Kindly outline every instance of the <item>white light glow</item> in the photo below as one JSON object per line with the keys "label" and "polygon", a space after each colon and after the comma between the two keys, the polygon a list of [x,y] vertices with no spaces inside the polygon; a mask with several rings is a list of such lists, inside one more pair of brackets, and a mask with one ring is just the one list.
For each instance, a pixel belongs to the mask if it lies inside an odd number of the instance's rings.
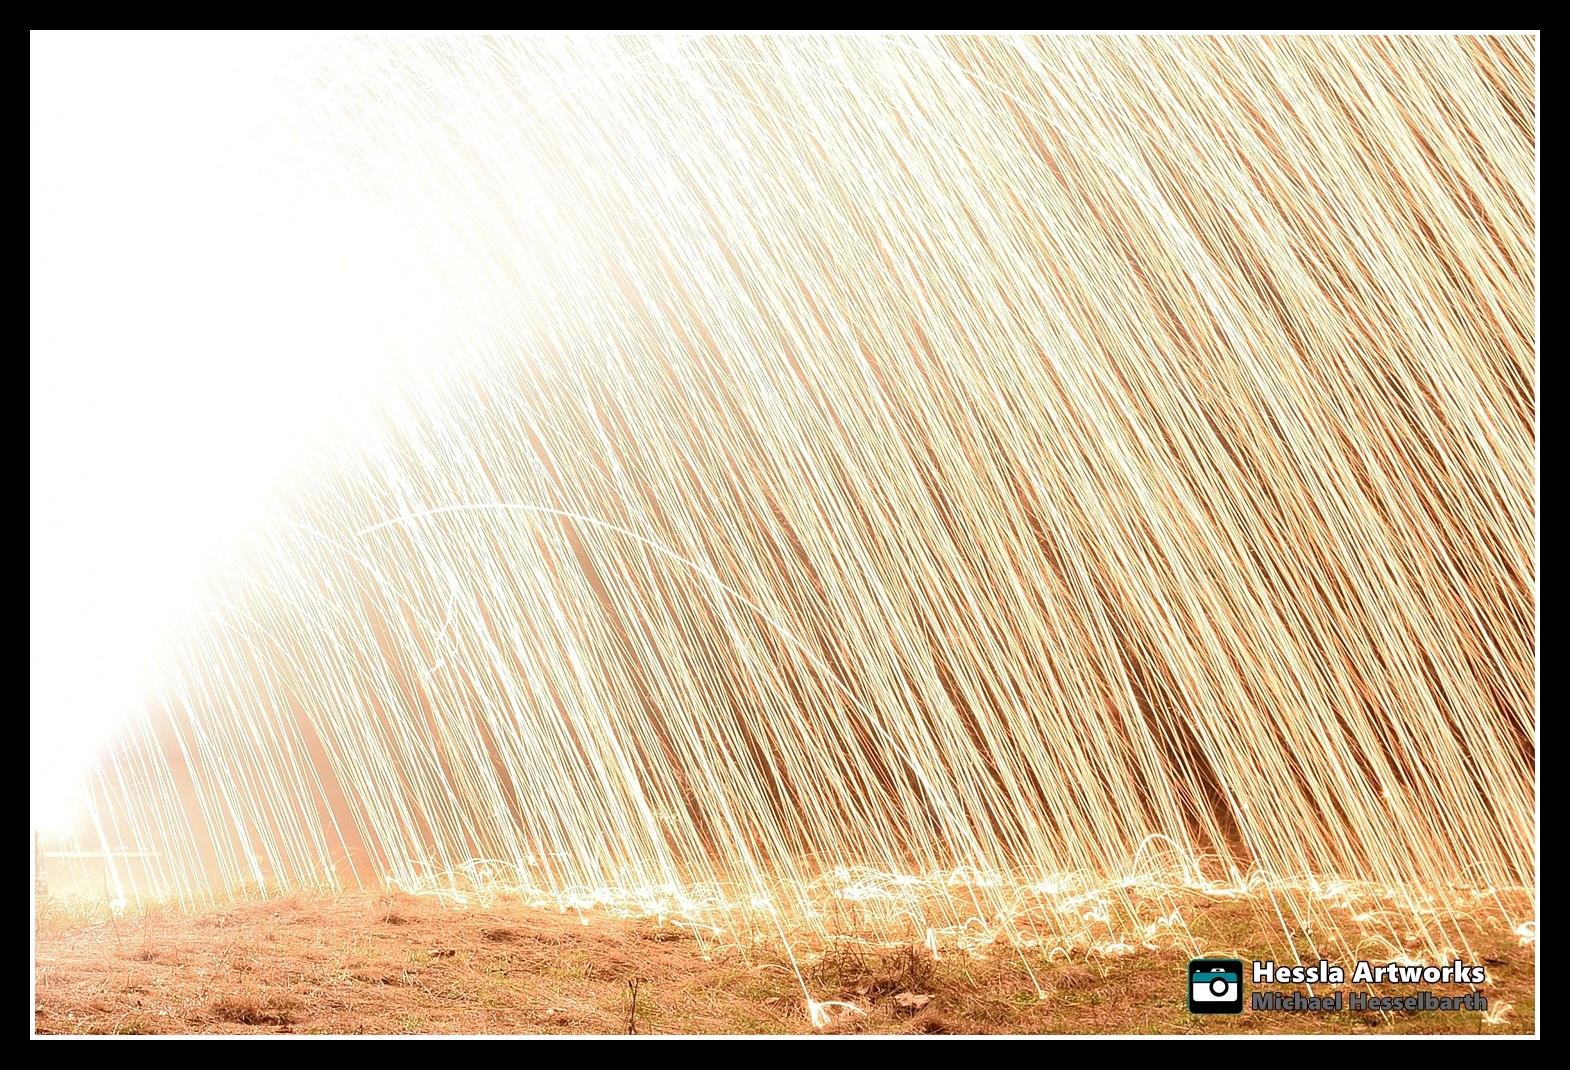
{"label": "white light glow", "polygon": [[283,73],[319,44],[310,38],[214,35],[39,35],[32,40],[30,453],[31,713],[35,823],[48,828],[68,824],[79,771],[138,700],[150,652],[170,614],[183,611],[208,550],[264,505],[269,484],[339,420],[349,418],[348,396],[375,380],[374,363],[408,347],[421,333],[413,291],[422,278],[411,235],[362,191],[346,195],[333,181],[330,146],[313,158],[291,120]]}

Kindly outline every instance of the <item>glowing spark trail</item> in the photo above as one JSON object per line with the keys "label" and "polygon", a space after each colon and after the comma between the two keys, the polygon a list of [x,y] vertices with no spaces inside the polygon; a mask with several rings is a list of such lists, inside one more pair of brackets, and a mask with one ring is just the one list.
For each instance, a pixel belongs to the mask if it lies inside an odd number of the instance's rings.
{"label": "glowing spark trail", "polygon": [[[280,78],[291,104],[267,131],[262,209],[291,220],[297,203],[357,206],[339,225],[355,250],[330,286],[385,318],[343,329],[376,352],[331,375],[335,399],[309,414],[310,442],[204,562],[197,607],[175,620],[144,703],[94,765],[86,793],[107,845],[158,854],[130,879],[143,894],[207,895],[228,887],[391,881],[415,889],[512,885],[558,903],[644,909],[730,931],[808,928],[1005,936],[1051,948],[1086,930],[1113,950],[1183,928],[1174,907],[1131,921],[1141,887],[1266,895],[1260,925],[1311,930],[1316,902],[1379,901],[1369,929],[1400,946],[1456,947],[1459,887],[1536,889],[1535,41],[1532,37],[1008,38],[763,37],[337,40],[304,48]],[[243,364],[271,394],[310,387],[317,360]]]}

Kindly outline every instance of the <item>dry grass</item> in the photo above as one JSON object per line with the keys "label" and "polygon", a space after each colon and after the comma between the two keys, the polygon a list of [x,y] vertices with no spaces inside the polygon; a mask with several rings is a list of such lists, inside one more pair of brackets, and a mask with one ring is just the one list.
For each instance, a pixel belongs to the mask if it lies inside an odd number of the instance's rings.
{"label": "dry grass", "polygon": [[[1117,956],[1025,956],[1002,944],[981,953],[837,941],[816,952],[795,948],[809,990],[832,1014],[828,1027],[813,1030],[801,985],[778,948],[701,947],[680,931],[651,920],[586,919],[502,902],[486,909],[452,909],[430,899],[396,895],[300,896],[265,902],[245,902],[191,914],[157,910],[120,920],[43,903],[36,927],[34,1030],[40,1034],[625,1034],[631,1024],[639,1034],[742,1034],[885,1033],[889,1034],[1522,1033],[1535,1031],[1534,957],[1504,925],[1479,917],[1469,939],[1490,972],[1486,991],[1493,1006],[1512,1005],[1498,1023],[1487,1023],[1476,1013],[1190,1016],[1183,1002],[1184,949],[1151,948]],[[1254,903],[1189,903],[1195,937],[1206,947],[1235,947],[1242,958],[1272,953],[1248,942],[1259,927]],[[1386,988],[1382,994],[1409,994],[1413,989]]]}

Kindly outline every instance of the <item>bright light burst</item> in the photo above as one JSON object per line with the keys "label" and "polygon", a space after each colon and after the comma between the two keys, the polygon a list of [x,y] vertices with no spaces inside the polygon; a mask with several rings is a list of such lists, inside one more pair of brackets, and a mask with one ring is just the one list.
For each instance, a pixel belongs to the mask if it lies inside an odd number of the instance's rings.
{"label": "bright light burst", "polygon": [[[111,248],[73,303],[102,318],[65,330],[57,237],[60,206],[39,183],[39,74],[34,95],[34,662],[35,797],[94,757],[85,793],[104,846],[149,852],[141,890],[198,897],[215,888],[374,880],[453,892],[501,883],[571,906],[623,905],[727,929],[785,924],[1005,935],[1044,946],[1099,924],[1113,949],[1183,928],[1177,913],[1132,909],[1135,893],[1304,891],[1261,921],[1310,930],[1312,902],[1367,903],[1389,932],[1453,947],[1456,885],[1535,887],[1535,41],[1530,38],[461,38],[292,41],[267,63],[266,106],[215,115],[216,143],[177,123],[162,138],[117,149],[184,178],[113,168],[87,188],[136,192],[70,206],[90,217],[70,256]],[[113,747],[91,756],[78,708],[126,718]],[[79,686],[111,643],[160,639],[114,658],[112,687]],[[80,386],[83,353],[115,370],[109,385]],[[175,577],[192,596],[162,627]],[[226,38],[179,50],[222,57]]]}

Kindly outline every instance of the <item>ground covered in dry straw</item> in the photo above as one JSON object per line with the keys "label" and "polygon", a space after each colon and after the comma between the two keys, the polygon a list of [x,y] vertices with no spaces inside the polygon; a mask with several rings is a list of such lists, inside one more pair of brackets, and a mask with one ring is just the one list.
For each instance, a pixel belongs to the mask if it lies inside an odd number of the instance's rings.
{"label": "ground covered in dry straw", "polygon": [[[34,1028],[37,1034],[797,1034],[855,1032],[891,1034],[1522,1033],[1535,1031],[1534,949],[1497,918],[1479,915],[1469,940],[1488,970],[1489,1017],[1469,1012],[1294,1014],[1245,1011],[1241,1016],[1192,1016],[1183,1002],[1183,948],[1140,948],[1128,953],[1044,957],[997,946],[982,954],[846,941],[815,951],[797,944],[794,952],[813,998],[828,1005],[830,1025],[815,1029],[791,962],[779,947],[701,946],[677,925],[548,911],[510,901],[459,909],[434,899],[401,895],[289,896],[189,913],[152,909],[113,919],[45,899],[35,923]],[[1184,906],[1190,929],[1206,948],[1229,947],[1244,959],[1279,955],[1258,947],[1259,903],[1197,898]],[[1461,994],[1466,986],[1374,986],[1378,995]]]}

